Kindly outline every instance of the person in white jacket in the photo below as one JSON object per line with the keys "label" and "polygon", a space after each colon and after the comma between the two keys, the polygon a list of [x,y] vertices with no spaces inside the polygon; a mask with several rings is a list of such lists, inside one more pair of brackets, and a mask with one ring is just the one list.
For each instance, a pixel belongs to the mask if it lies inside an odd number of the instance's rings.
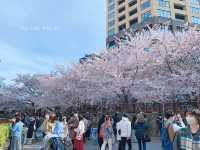
{"label": "person in white jacket", "polygon": [[126,114],[125,113],[122,117],[121,121],[117,123],[117,138],[119,141],[119,150],[125,150],[126,148],[126,143],[128,143],[129,148],[127,149],[131,150],[132,149],[131,140],[131,123],[128,118]]}

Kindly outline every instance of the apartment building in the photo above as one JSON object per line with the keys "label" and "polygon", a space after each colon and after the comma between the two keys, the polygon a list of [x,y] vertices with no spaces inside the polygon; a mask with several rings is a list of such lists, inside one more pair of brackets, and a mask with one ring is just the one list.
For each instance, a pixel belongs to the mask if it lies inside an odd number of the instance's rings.
{"label": "apartment building", "polygon": [[168,24],[169,29],[181,30],[185,24],[193,25],[194,24],[200,24],[200,0],[106,0],[106,5],[107,9],[106,14],[106,33],[107,38],[106,39],[107,47],[111,47],[115,45],[114,36],[122,36],[125,31],[130,30],[134,32],[143,29],[147,24],[151,25],[158,24],[163,25]]}

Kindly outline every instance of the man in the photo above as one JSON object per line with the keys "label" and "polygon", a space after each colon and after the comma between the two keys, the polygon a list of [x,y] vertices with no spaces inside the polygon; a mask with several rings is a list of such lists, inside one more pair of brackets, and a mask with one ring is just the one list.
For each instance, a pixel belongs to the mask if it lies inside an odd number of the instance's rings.
{"label": "man", "polygon": [[200,110],[198,109],[193,109],[192,111],[190,110],[187,111],[186,116],[186,120],[188,124],[188,126],[187,128],[183,128],[178,132],[177,137],[177,149],[180,150],[199,150],[200,148]]}
{"label": "man", "polygon": [[118,135],[119,133],[118,139],[120,139],[119,144],[119,150],[125,150],[126,148],[126,143],[128,143],[129,149],[130,150],[132,149],[131,140],[131,123],[128,118],[126,114],[123,114],[121,121],[117,123],[117,129]]}
{"label": "man", "polygon": [[177,144],[175,139],[176,137],[177,132],[183,128],[185,127],[185,126],[180,115],[181,114],[175,115],[171,112],[167,112],[165,113],[164,122],[162,124],[161,133],[160,133],[162,144],[162,146],[163,150],[171,150],[175,149]]}

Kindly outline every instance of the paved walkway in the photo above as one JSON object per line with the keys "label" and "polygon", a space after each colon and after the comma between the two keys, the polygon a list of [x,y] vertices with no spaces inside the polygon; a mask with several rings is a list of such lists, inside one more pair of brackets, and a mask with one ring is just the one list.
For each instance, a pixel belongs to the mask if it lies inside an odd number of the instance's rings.
{"label": "paved walkway", "polygon": [[[160,144],[161,146],[159,139],[157,138],[152,138],[152,142],[148,143],[147,144],[147,150],[162,150]],[[41,146],[41,142],[36,142],[38,143],[35,143],[31,145],[25,145],[23,149],[24,150],[40,150]],[[94,141],[90,141],[88,142],[87,142],[85,146],[85,150],[99,150],[97,145]],[[133,143],[133,148],[131,149],[135,150],[138,150],[137,143]],[[117,150],[117,147],[116,147],[114,148],[113,149],[113,150]]]}

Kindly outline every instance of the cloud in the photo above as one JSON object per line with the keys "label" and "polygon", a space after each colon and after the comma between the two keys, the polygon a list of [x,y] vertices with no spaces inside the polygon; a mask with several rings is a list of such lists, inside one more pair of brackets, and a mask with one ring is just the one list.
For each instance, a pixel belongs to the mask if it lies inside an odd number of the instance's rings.
{"label": "cloud", "polygon": [[[0,76],[3,76],[10,80],[15,77],[17,73],[48,73],[55,69],[53,68],[59,64],[67,66],[74,62],[77,62],[79,58],[88,53],[93,53],[105,47],[105,0],[96,1],[86,0],[69,1],[67,0],[41,0],[12,0],[12,4],[10,1],[1,1],[0,4],[0,58],[2,61],[0,64]],[[54,31],[53,27],[59,28]],[[42,27],[50,27],[50,29],[44,28]],[[38,30],[39,26],[40,30]]]}
{"label": "cloud", "polygon": [[42,61],[29,55],[25,55],[24,53],[21,53],[19,49],[6,43],[2,41],[0,41],[0,59],[2,60],[0,64],[0,76],[3,76],[9,79],[14,78],[18,72],[19,74],[34,73],[42,73],[42,72],[46,73],[52,69],[51,65],[51,63],[47,61],[49,60],[44,58],[45,61]]}

